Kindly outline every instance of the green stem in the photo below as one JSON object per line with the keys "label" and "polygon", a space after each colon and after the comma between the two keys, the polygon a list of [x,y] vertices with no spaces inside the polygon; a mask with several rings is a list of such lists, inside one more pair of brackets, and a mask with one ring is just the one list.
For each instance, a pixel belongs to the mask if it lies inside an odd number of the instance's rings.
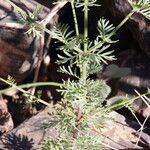
{"label": "green stem", "polygon": [[123,106],[130,105],[131,104],[136,100],[144,96],[149,95],[150,95],[150,91],[149,91],[145,93],[140,95],[128,100],[126,100],[118,104],[113,105],[107,108],[104,108],[104,110],[105,112],[113,110],[118,107]]}
{"label": "green stem", "polygon": [[[64,85],[63,84],[54,82],[38,82],[34,83],[30,83],[19,85],[17,85],[18,87],[23,89],[24,88],[28,88],[40,86],[56,86],[60,87]],[[14,87],[8,87],[10,88],[5,88],[7,89],[0,90],[0,94],[2,94],[10,90],[14,89]],[[0,80],[6,83],[6,81],[4,79],[0,78]]]}
{"label": "green stem", "polygon": [[11,83],[8,81],[4,79],[0,78],[0,80],[9,85],[13,87],[12,88],[16,89],[21,92],[25,94],[30,97],[30,98],[35,99],[39,102],[49,107],[51,107],[51,104],[50,104],[45,101],[41,99],[36,97],[36,96],[30,94],[30,93],[23,89],[13,83]]}
{"label": "green stem", "polygon": [[86,85],[87,73],[87,62],[84,62],[82,65],[82,78],[84,85]]}
{"label": "green stem", "polygon": [[[84,54],[86,54],[88,50],[88,0],[84,0],[84,5],[85,3],[84,10]],[[82,79],[84,83],[85,84],[86,84],[87,74],[87,61],[86,60],[82,60],[84,61],[82,65],[82,70],[81,75],[82,73]]]}
{"label": "green stem", "polygon": [[47,33],[53,37],[53,36],[59,41],[65,44],[67,42],[61,38],[51,31],[45,27],[40,24],[41,23],[35,22],[35,26],[39,28]]}
{"label": "green stem", "polygon": [[78,24],[77,17],[74,4],[74,0],[72,1],[71,2],[72,11],[73,15],[74,23],[75,27],[76,35],[79,36],[79,31]]}
{"label": "green stem", "polygon": [[110,34],[108,37],[109,38],[113,36],[121,27],[125,24],[134,13],[134,11],[131,11],[122,21]]}
{"label": "green stem", "polygon": [[122,21],[109,35],[106,40],[102,42],[102,41],[95,45],[89,49],[89,52],[92,52],[99,48],[106,43],[107,39],[111,38],[119,29],[123,26],[134,13],[133,9]]}
{"label": "green stem", "polygon": [[88,48],[88,40],[87,42],[88,34],[88,0],[84,0],[85,5],[84,8],[84,52],[87,52]]}
{"label": "green stem", "polygon": [[[47,33],[52,36],[52,39],[54,35],[55,39],[56,39],[66,45],[68,45],[68,42],[64,40],[51,31],[44,27],[40,24],[37,22],[36,21],[36,26]],[[79,53],[83,53],[83,51],[81,49],[76,46],[75,48],[74,46],[74,50],[75,50]]]}
{"label": "green stem", "polygon": [[[77,17],[75,8],[74,4],[74,0],[72,0],[71,3],[72,11],[73,15],[74,23],[75,28],[76,36],[79,36],[79,30]],[[81,72],[82,75],[84,73],[82,72],[86,73],[86,71],[82,71],[84,70],[82,68],[80,72]],[[79,59],[81,62],[81,55],[79,55]],[[79,53],[82,54],[83,54],[83,50],[82,52]],[[83,75],[84,77],[83,78],[87,77],[84,75]],[[81,48],[81,45],[78,47]],[[81,65],[81,67],[82,67],[82,66]],[[84,66],[84,68],[85,68],[85,67]]]}
{"label": "green stem", "polygon": [[131,106],[129,105],[133,104],[133,102],[144,96],[146,96],[150,95],[150,91],[148,91],[145,93],[130,99],[123,100],[123,102],[122,102],[118,104],[119,103],[109,106],[103,107],[97,111],[91,114],[91,116],[95,116],[101,113],[113,112],[111,111],[116,110],[116,108],[120,108],[121,106],[121,108],[127,106]]}

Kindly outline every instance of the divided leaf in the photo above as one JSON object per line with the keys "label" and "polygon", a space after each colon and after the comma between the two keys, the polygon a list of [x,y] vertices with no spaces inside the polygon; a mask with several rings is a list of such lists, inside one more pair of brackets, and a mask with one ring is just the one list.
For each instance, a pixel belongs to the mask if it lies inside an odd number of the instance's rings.
{"label": "divided leaf", "polygon": [[147,18],[148,19],[150,19],[150,0],[137,0],[139,1],[135,0],[137,1],[133,0],[128,0],[128,1],[132,7],[134,12],[140,13],[141,14]]}

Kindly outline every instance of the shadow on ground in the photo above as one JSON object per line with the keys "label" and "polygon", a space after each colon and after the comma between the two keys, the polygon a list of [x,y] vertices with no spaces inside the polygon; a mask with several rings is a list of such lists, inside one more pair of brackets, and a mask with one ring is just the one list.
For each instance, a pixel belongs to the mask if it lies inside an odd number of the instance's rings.
{"label": "shadow on ground", "polygon": [[29,137],[19,134],[20,135],[16,135],[13,133],[10,134],[6,135],[2,140],[3,145],[4,149],[0,149],[1,150],[30,150],[34,147],[33,146],[34,143],[32,137],[30,140]]}

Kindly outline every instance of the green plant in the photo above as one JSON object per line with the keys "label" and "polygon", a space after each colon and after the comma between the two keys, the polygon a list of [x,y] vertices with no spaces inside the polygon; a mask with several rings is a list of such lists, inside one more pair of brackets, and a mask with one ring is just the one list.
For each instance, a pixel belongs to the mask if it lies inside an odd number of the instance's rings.
{"label": "green plant", "polygon": [[[150,2],[147,0],[140,0],[137,2],[130,0],[129,1],[133,9],[123,20],[116,28],[107,20],[103,18],[99,19],[97,27],[99,34],[94,41],[90,41],[88,34],[88,15],[90,11],[90,7],[97,7],[96,0],[69,0],[68,2],[71,4],[75,28],[74,26],[75,32],[71,31],[68,25],[59,24],[55,26],[50,30],[49,30],[36,21],[34,13],[29,15],[27,14],[11,2],[7,0],[10,3],[16,8],[22,18],[22,21],[29,26],[29,32],[34,34],[34,36],[39,36],[40,30],[44,31],[52,36],[52,38],[56,39],[62,44],[59,48],[60,51],[63,51],[64,55],[58,55],[59,60],[57,60],[57,64],[61,64],[59,71],[74,77],[76,79],[74,80],[69,79],[61,84],[56,84],[60,87],[58,91],[62,94],[63,98],[60,102],[53,106],[51,106],[51,110],[50,114],[51,120],[46,126],[55,128],[59,134],[57,138],[51,138],[47,141],[43,143],[42,150],[54,149],[63,150],[63,149],[72,150],[78,149],[79,150],[88,150],[90,149],[95,150],[99,150],[102,145],[107,146],[103,141],[101,136],[96,131],[103,127],[109,122],[110,118],[108,117],[110,112],[115,109],[118,109],[125,106],[129,107],[131,103],[130,99],[125,98],[112,103],[107,105],[106,100],[111,90],[104,80],[90,79],[89,76],[102,70],[104,64],[106,64],[111,61],[115,60],[115,56],[113,54],[113,50],[109,50],[111,44],[116,42],[111,39],[116,33],[126,22],[135,12],[141,13],[143,15],[147,18],[150,18]],[[78,19],[76,13],[76,8],[83,7],[84,19],[84,29],[83,34],[79,32],[79,28]],[[49,106],[50,105],[23,90],[24,86],[18,86],[12,82],[1,79],[1,80],[23,92],[30,99],[35,99]],[[66,63],[69,64],[68,67],[64,67]],[[57,85],[54,83],[49,83],[49,85]],[[95,132],[93,135],[93,130]],[[34,12],[38,12],[37,10]],[[149,92],[145,94],[149,94]]]}

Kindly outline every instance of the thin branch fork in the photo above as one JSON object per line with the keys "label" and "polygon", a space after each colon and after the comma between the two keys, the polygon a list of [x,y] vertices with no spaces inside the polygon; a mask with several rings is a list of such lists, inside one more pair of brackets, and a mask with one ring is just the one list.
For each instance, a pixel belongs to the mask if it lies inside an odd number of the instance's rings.
{"label": "thin branch fork", "polygon": [[59,10],[65,6],[67,2],[66,0],[62,1],[57,2],[57,3],[51,10],[45,18],[41,21],[41,25],[46,26],[52,19],[59,11]]}
{"label": "thin branch fork", "polygon": [[[58,12],[60,9],[64,7],[64,6],[67,2],[66,0],[65,1],[61,1],[57,3],[47,15],[40,23],[41,23],[41,25],[45,27],[48,23],[50,23],[53,18]],[[40,46],[41,44],[40,49],[38,55],[38,59],[37,66],[35,71],[34,80],[33,78],[33,83],[37,82],[38,78],[41,65],[43,59],[44,51],[44,45],[45,41],[44,36],[44,32],[42,31],[43,33],[40,40]],[[31,90],[31,94],[33,94],[34,96],[35,90],[36,86],[35,88],[34,86]]]}
{"label": "thin branch fork", "polygon": [[[41,31],[41,36],[39,40],[40,44],[39,51],[38,49],[37,55],[38,59],[36,69],[35,67],[35,72],[34,76],[33,83],[37,82],[38,78],[41,65],[41,64],[43,60],[44,52],[45,51],[44,48],[45,39],[44,38],[44,33],[45,35],[44,31]],[[64,5],[68,2],[65,0],[61,1],[60,1],[55,4],[55,5],[46,16],[43,20],[39,22],[43,27],[46,27],[47,24],[51,23],[51,21],[56,14],[57,14],[60,9],[64,7]],[[0,27],[8,27],[18,29],[24,29],[28,30],[29,28],[29,26],[20,24],[18,23],[12,22],[14,23],[4,22],[2,23],[0,23]],[[33,94],[34,96],[35,91],[35,87],[31,88],[33,89],[30,89],[31,94]],[[23,10],[19,8],[18,8],[19,7],[14,4],[13,3],[13,7],[17,7],[18,9]],[[11,3],[12,5],[12,2]]]}
{"label": "thin branch fork", "polygon": [[[38,78],[41,65],[42,61],[43,61],[44,51],[44,42],[45,44],[44,33],[45,35],[44,31],[41,31],[40,44],[39,51],[38,49],[37,55],[38,59],[36,69],[35,67],[35,72],[34,76],[33,83],[37,82]],[[64,5],[68,2],[65,0],[61,1],[60,1],[56,3],[56,4],[50,11],[43,20],[39,22],[42,26],[47,27],[45,26],[49,23],[51,23],[51,21],[56,14],[57,14],[60,9],[64,7]],[[4,23],[0,23],[0,27],[5,27],[3,26],[7,27],[19,29],[24,29],[28,30],[29,27],[26,25],[22,25],[18,23],[14,23],[13,21],[13,23],[3,22]],[[9,3],[14,7],[20,10],[20,11],[24,11],[15,4],[8,0],[7,2]],[[31,88],[33,89],[30,89],[31,94],[33,94],[34,96],[35,91],[35,87]]]}

